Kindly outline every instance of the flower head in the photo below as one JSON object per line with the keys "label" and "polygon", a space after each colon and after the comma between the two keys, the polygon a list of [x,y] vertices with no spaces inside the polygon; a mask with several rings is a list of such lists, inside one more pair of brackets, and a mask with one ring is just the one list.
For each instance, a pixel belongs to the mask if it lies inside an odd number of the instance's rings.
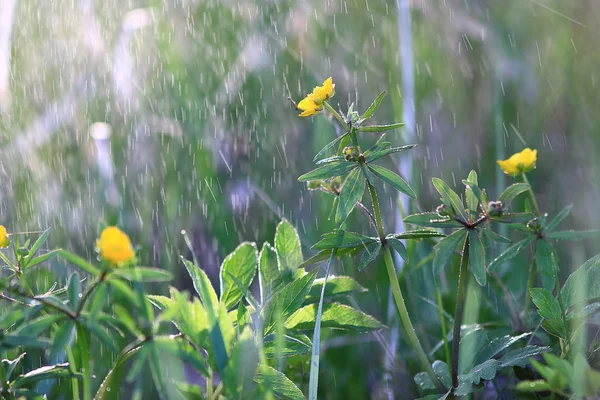
{"label": "flower head", "polygon": [[2,225],[0,225],[0,248],[5,248],[9,246],[10,245],[10,241],[8,237],[8,234],[6,228]]}
{"label": "flower head", "polygon": [[497,162],[505,173],[512,176],[515,176],[523,172],[528,172],[535,168],[537,157],[537,150],[531,150],[530,148],[526,148],[522,152],[513,154],[509,159],[505,160],[498,160]]}
{"label": "flower head", "polygon": [[303,112],[298,116],[305,117],[315,115],[322,110],[322,103],[335,95],[335,86],[332,82],[332,78],[330,77],[324,81],[322,86],[318,86],[313,89],[312,93],[308,94],[305,98],[298,103],[297,108]]}
{"label": "flower head", "polygon": [[118,265],[126,263],[134,259],[135,253],[129,237],[122,231],[118,227],[110,226],[104,229],[96,243],[98,251],[102,259],[114,265]]}

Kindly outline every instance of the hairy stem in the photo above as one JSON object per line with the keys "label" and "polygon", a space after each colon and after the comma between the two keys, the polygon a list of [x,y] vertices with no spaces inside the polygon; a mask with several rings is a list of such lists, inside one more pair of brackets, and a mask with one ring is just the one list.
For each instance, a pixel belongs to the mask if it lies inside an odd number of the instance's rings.
{"label": "hairy stem", "polygon": [[451,364],[452,384],[454,388],[458,387],[459,359],[460,336],[463,317],[466,293],[467,275],[467,270],[469,258],[469,240],[467,236],[462,254],[459,276],[458,288],[454,320],[454,326],[452,344],[452,357]]}
{"label": "hairy stem", "polygon": [[375,188],[371,183],[367,181],[367,183],[371,198],[374,212],[375,216],[377,231],[382,244],[383,246],[385,243],[385,236],[382,224],[381,214],[379,205]]}
{"label": "hairy stem", "polygon": [[529,192],[532,203],[536,217],[539,217],[540,215],[539,207],[534,193],[532,188],[524,172],[522,172],[521,175],[524,183],[528,184],[529,188],[528,192]]}

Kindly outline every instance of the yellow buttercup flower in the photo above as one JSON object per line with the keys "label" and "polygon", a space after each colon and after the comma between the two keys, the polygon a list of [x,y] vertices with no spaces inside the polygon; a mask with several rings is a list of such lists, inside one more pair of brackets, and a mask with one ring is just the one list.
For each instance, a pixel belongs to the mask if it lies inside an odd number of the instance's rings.
{"label": "yellow buttercup flower", "polygon": [[10,245],[10,241],[8,237],[8,234],[6,228],[2,225],[0,225],[0,248],[5,248],[9,246]]}
{"label": "yellow buttercup flower", "polygon": [[135,253],[129,237],[122,231],[118,227],[110,226],[104,229],[96,243],[98,251],[102,259],[114,265],[118,265],[126,263],[134,259]]}
{"label": "yellow buttercup flower", "polygon": [[535,168],[537,157],[537,150],[531,150],[530,148],[526,148],[522,152],[513,154],[509,159],[505,160],[498,160],[497,162],[505,173],[512,176],[515,176],[523,172],[528,172]]}
{"label": "yellow buttercup flower", "polygon": [[318,86],[313,89],[312,93],[308,94],[305,98],[298,103],[297,108],[303,112],[298,116],[305,117],[315,115],[322,110],[322,103],[335,95],[335,86],[332,82],[332,78],[330,77],[324,81],[322,86]]}

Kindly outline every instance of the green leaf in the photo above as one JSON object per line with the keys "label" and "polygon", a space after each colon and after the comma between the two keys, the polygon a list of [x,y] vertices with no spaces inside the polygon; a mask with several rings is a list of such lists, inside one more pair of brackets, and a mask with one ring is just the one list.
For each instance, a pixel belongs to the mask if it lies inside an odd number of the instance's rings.
{"label": "green leaf", "polygon": [[381,244],[378,240],[377,242],[372,243],[366,247],[362,255],[358,266],[358,270],[361,271],[365,269],[368,265],[376,259],[379,254],[381,250]]}
{"label": "green leaf", "polygon": [[554,250],[551,244],[546,239],[539,239],[536,243],[536,257],[537,267],[541,275],[543,287],[548,291],[552,291],[555,283],[554,264]]}
{"label": "green leaf", "polygon": [[249,394],[253,392],[254,380],[255,372],[258,365],[258,351],[256,347],[251,329],[247,326],[240,336],[238,341],[232,350],[232,354],[224,371],[224,393],[227,398],[242,400],[249,397]]}
{"label": "green leaf", "polygon": [[529,358],[537,355],[545,353],[551,351],[551,347],[543,347],[528,345],[522,348],[514,350],[508,353],[501,358],[499,360],[501,364],[501,368],[517,366],[524,367],[529,363]]}
{"label": "green leaf", "polygon": [[469,230],[469,258],[472,268],[473,273],[477,281],[481,286],[485,286],[487,279],[485,252],[481,239],[476,229]]}
{"label": "green leaf", "polygon": [[515,389],[519,391],[528,392],[541,392],[552,391],[550,386],[545,380],[541,379],[539,380],[532,380],[522,381],[515,385]]}
{"label": "green leaf", "polygon": [[387,141],[385,141],[386,135],[386,133],[383,133],[377,141],[374,146],[365,151],[364,152],[363,154],[365,158],[371,155],[371,153],[375,153],[387,148],[391,146],[391,142]]}
{"label": "green leaf", "polygon": [[368,108],[362,116],[361,118],[362,120],[366,120],[370,118],[377,109],[379,106],[382,100],[386,94],[386,91],[382,91]]}
{"label": "green leaf", "polygon": [[546,238],[557,240],[569,240],[576,241],[596,238],[600,236],[600,230],[596,230],[580,231],[568,230],[570,231],[563,231],[553,232],[546,234]]}
{"label": "green leaf", "polygon": [[395,124],[384,125],[362,126],[358,127],[358,130],[364,132],[383,132],[399,128],[405,125],[404,123],[393,123]]}
{"label": "green leaf", "polygon": [[[355,309],[349,306],[337,303],[328,303],[323,305],[323,310],[321,324],[321,328],[332,328],[350,330],[364,332],[381,329],[385,326],[371,316]],[[299,309],[295,312],[286,320],[285,325],[287,329],[311,330],[314,329],[317,313],[318,304],[310,304]]]}
{"label": "green leaf", "polygon": [[549,232],[556,228],[570,213],[572,209],[572,205],[569,205],[559,212],[546,227],[546,231]]}
{"label": "green leaf", "polygon": [[193,285],[202,302],[207,309],[208,310],[216,310],[218,303],[218,298],[206,273],[190,261],[183,258],[182,259],[192,280]]}
{"label": "green leaf", "polygon": [[300,266],[300,268],[304,268],[311,265],[318,263],[325,260],[329,259],[331,252],[329,248],[328,248],[318,252],[318,253],[304,261]]}
{"label": "green leaf", "polygon": [[[348,276],[330,276],[327,281],[324,296],[326,299],[330,299],[344,297],[354,293],[364,292],[367,290],[354,279]],[[316,279],[313,284],[307,297],[304,302],[306,303],[310,303],[319,301],[321,291],[324,281],[323,277],[322,279]]]}
{"label": "green leaf", "polygon": [[263,301],[271,295],[276,288],[276,284],[279,280],[280,274],[276,250],[267,243],[265,241],[258,257],[259,281],[261,300]]}
{"label": "green leaf", "polygon": [[303,263],[303,257],[301,249],[301,245],[299,236],[294,226],[285,219],[281,219],[283,220],[278,224],[275,236],[275,247],[279,263],[279,269],[282,271],[286,271],[295,272],[298,266]]}
{"label": "green leaf", "polygon": [[355,169],[349,174],[344,183],[340,192],[338,206],[335,220],[336,224],[340,224],[344,222],[354,208],[357,202],[361,200],[365,190],[366,184],[365,178],[359,169]]}
{"label": "green leaf", "polygon": [[[100,276],[100,270],[86,261],[80,257],[63,249],[57,250],[58,256],[71,263],[83,270],[95,276]],[[33,264],[33,260],[29,263],[31,267]]]}
{"label": "green leaf", "polygon": [[478,197],[474,194],[473,188],[478,186],[478,180],[477,173],[473,170],[471,170],[467,178],[468,184],[466,184],[465,192],[465,196],[467,207],[471,213],[477,213],[478,209],[479,201]]}
{"label": "green leaf", "polygon": [[[238,303],[244,293],[253,281],[256,272],[257,264],[257,251],[255,243],[244,242],[238,246],[235,250],[226,257],[221,266],[220,271],[220,283],[221,301],[227,309],[230,309]],[[235,284],[236,279],[242,287]]]}
{"label": "green leaf", "polygon": [[508,206],[518,195],[529,190],[530,189],[530,185],[526,183],[515,183],[510,186],[504,190],[504,192],[500,195],[499,199],[503,204],[504,206]]}
{"label": "green leaf", "polygon": [[409,256],[407,251],[404,245],[399,239],[393,238],[386,238],[387,242],[400,256],[404,261],[406,263],[410,262],[409,261]]}
{"label": "green leaf", "polygon": [[527,222],[534,218],[534,215],[530,212],[521,212],[519,213],[506,213],[501,216],[497,217],[491,217],[490,220],[495,222],[504,223],[518,223]]}
{"label": "green leaf", "polygon": [[162,269],[147,267],[130,267],[126,268],[116,269],[111,272],[110,276],[116,276],[130,281],[139,282],[167,282],[173,280],[173,275],[169,271]]}
{"label": "green leaf", "polygon": [[283,322],[299,308],[310,291],[316,276],[316,272],[311,272],[302,277],[291,282],[278,292],[274,294],[266,307],[262,312],[264,317],[265,325],[265,331],[264,335],[267,335],[273,331],[278,314]]}
{"label": "green leaf", "polygon": [[74,337],[75,331],[75,326],[73,321],[69,319],[59,326],[57,330],[54,332],[53,336],[52,346],[49,353],[49,359],[54,360],[64,351],[65,346],[69,346]]}
{"label": "green leaf", "polygon": [[38,251],[41,247],[46,241],[49,235],[50,229],[46,229],[38,238],[31,247],[28,254],[24,259],[21,267],[24,270],[28,268],[30,263],[35,257]]}
{"label": "green leaf", "polygon": [[488,270],[491,271],[507,262],[515,257],[530,245],[529,244],[537,237],[533,234],[531,234],[520,241],[509,247],[493,260],[488,267]]}
{"label": "green leaf", "polygon": [[392,238],[399,239],[413,239],[411,240],[430,238],[444,237],[447,236],[437,230],[427,229],[422,229],[420,230],[416,230],[406,231],[401,233],[395,234],[391,234],[386,237],[386,239]]}
{"label": "green leaf", "polygon": [[60,313],[58,314],[52,314],[39,317],[25,322],[14,330],[13,333],[17,335],[21,335],[35,337],[39,335],[54,324],[67,317],[64,314]]}
{"label": "green leaf", "polygon": [[391,154],[415,148],[418,145],[414,144],[415,145],[408,145],[397,147],[385,149],[378,150],[371,153],[367,156],[365,154],[365,162],[370,163],[388,155]]}
{"label": "green leaf", "polygon": [[75,310],[79,304],[81,293],[82,293],[81,282],[79,275],[76,271],[70,277],[68,283],[68,291],[69,303],[73,310]]}
{"label": "green leaf", "polygon": [[600,254],[587,261],[568,277],[561,291],[564,307],[569,308],[578,303],[586,302],[592,299],[600,298]]}
{"label": "green leaf", "polygon": [[69,363],[62,363],[49,366],[45,366],[41,367],[19,376],[10,384],[11,390],[13,390],[30,384],[37,381],[49,379],[62,378],[78,377],[81,375],[72,373],[69,367]]}
{"label": "green leaf", "polygon": [[343,175],[357,167],[357,163],[353,162],[335,162],[315,169],[305,174],[301,175],[298,179],[300,181],[307,181],[321,179],[325,179]]}
{"label": "green leaf", "polygon": [[434,212],[424,212],[426,213],[414,214],[406,217],[404,220],[405,223],[429,227],[442,228],[459,228],[463,227],[463,225],[449,217],[442,217],[438,214]]}
{"label": "green leaf", "polygon": [[260,385],[269,387],[272,391],[276,398],[288,400],[306,400],[303,394],[293,382],[282,373],[269,366],[260,364],[259,365],[253,380]]}
{"label": "green leaf", "polygon": [[398,175],[391,171],[383,167],[377,165],[369,164],[369,169],[378,177],[384,182],[391,186],[395,189],[401,192],[414,199],[417,197],[413,190],[405,180]]}
{"label": "green leaf", "polygon": [[333,231],[335,232],[330,232],[323,235],[321,240],[315,244],[312,248],[316,250],[339,248],[350,248],[360,246],[366,246],[378,240],[378,238],[365,236],[361,234],[352,232],[344,231],[342,236],[338,232],[340,231]]}
{"label": "green leaf", "polygon": [[313,159],[313,163],[314,162],[319,159],[319,157],[325,153],[327,151],[332,148],[339,142],[343,139],[349,137],[349,133],[342,134],[344,135],[339,136],[325,146],[317,153]]}
{"label": "green leaf", "polygon": [[465,229],[460,229],[438,242],[435,247],[436,252],[433,263],[433,271],[434,275],[440,274],[451,258],[459,244],[463,242],[468,235],[468,231]]}
{"label": "green leaf", "polygon": [[462,202],[459,196],[442,180],[438,178],[432,178],[433,185],[442,197],[441,199],[444,204],[451,209],[465,222],[469,221],[468,217],[465,210]]}
{"label": "green leaf", "polygon": [[439,379],[442,384],[447,388],[450,388],[452,385],[452,380],[450,370],[447,363],[437,360],[432,363],[432,368],[435,374]]}
{"label": "green leaf", "polygon": [[468,374],[464,375],[464,379],[471,382],[477,386],[482,380],[492,380],[495,376],[498,369],[500,368],[501,364],[498,360],[490,359],[472,368]]}
{"label": "green leaf", "polygon": [[493,340],[482,349],[476,356],[474,362],[476,365],[480,364],[489,359],[491,359],[501,352],[519,341],[528,337],[532,334],[529,332],[516,336],[507,335],[505,336],[499,337]]}
{"label": "green leaf", "polygon": [[562,316],[560,308],[559,303],[553,295],[547,290],[543,288],[532,288],[529,292],[535,305],[537,306],[539,314],[545,319],[553,319],[558,318],[559,320]]}
{"label": "green leaf", "polygon": [[168,391],[168,384],[164,369],[163,358],[159,347],[155,341],[150,341],[143,345],[146,352],[155,389],[159,399],[166,400],[169,398]]}
{"label": "green leaf", "polygon": [[[305,354],[311,351],[312,347],[312,342],[308,336],[299,332],[289,332],[284,335],[284,346],[278,350],[280,350],[280,356],[285,357],[289,357],[297,355]],[[277,357],[277,344],[275,339],[275,335],[270,335],[265,338],[264,346],[265,356],[269,358]]]}

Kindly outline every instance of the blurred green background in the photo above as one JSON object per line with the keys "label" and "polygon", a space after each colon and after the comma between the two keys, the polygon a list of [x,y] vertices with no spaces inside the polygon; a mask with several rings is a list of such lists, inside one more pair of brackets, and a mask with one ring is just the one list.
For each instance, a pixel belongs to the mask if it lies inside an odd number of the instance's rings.
{"label": "blurred green background", "polygon": [[[419,194],[418,202],[410,204],[411,210],[433,210],[439,201],[430,182],[434,175],[458,186],[472,168],[478,172],[480,184],[494,196],[513,179],[502,174],[495,162],[527,147],[538,149],[538,167],[529,176],[543,211],[553,215],[569,203],[575,207],[564,228],[591,229],[599,226],[600,76],[599,72],[600,3],[595,0],[509,0],[319,1],[139,0],[0,0],[0,220],[12,233],[52,228],[49,247],[64,247],[93,259],[99,220],[117,224],[132,236],[143,264],[163,267],[176,273],[175,287],[192,287],[177,257],[188,254],[180,231],[188,231],[202,265],[214,279],[221,260],[242,241],[272,241],[276,223],[285,215],[300,231],[308,258],[310,245],[335,225],[328,218],[332,201],[325,194],[310,192],[295,178],[313,167],[312,156],[336,135],[335,124],[322,115],[307,119],[299,118],[287,98],[298,100],[331,75],[337,88],[332,103],[344,110],[354,102],[362,112],[382,89],[389,91],[373,122],[407,121],[407,128],[388,135],[397,143],[419,143],[419,148],[399,156],[396,163]],[[322,398],[370,398],[410,384],[413,366],[406,363],[407,344],[383,331],[376,336],[325,338],[321,385]],[[417,266],[426,246],[415,252],[406,273],[412,313],[432,332],[422,340],[429,349],[440,339],[435,309],[422,300],[433,298],[430,264]],[[335,268],[353,276],[371,290],[354,298],[364,310],[395,326],[388,318],[388,289],[384,270],[376,265],[359,274],[349,258]],[[563,276],[594,254],[594,242],[558,245]],[[519,302],[528,266],[527,260],[501,276]],[[399,228],[397,199],[388,188],[382,199],[388,232]],[[306,385],[308,365],[304,360],[290,360],[288,374]],[[353,230],[368,232],[368,221],[357,212],[350,223]],[[452,285],[442,279],[444,301],[452,308]],[[502,309],[489,300],[490,319]],[[66,273],[62,263],[55,261],[56,274]]]}

